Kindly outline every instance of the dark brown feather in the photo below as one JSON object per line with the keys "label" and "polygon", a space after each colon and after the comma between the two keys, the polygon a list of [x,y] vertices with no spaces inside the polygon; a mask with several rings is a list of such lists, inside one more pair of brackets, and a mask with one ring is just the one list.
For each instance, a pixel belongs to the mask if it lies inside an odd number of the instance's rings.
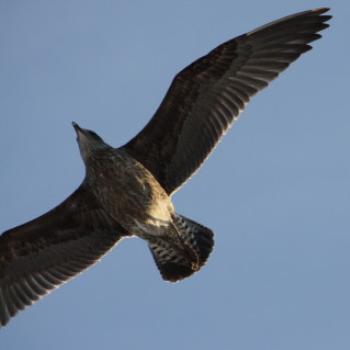
{"label": "dark brown feather", "polygon": [[115,245],[122,236],[127,234],[123,229],[106,215],[98,206],[92,193],[83,185],[61,204],[49,212],[34,220],[5,232],[0,237],[0,325],[4,325],[20,310],[33,303],[42,296],[96,262],[99,258]]}
{"label": "dark brown feather", "polygon": [[186,181],[201,164],[253,95],[265,87],[304,52],[311,49],[309,43],[320,38],[318,32],[328,27],[326,23],[332,16],[323,15],[328,9],[322,8],[292,15],[270,23],[222,44],[205,56],[197,60],[176,75],[164,99],[152,119],[140,133],[124,146],[127,151],[151,171],[169,195]]}

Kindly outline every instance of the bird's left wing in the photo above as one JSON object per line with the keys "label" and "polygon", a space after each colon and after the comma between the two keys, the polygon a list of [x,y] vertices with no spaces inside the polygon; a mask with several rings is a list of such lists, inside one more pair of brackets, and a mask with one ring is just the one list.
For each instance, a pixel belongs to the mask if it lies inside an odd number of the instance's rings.
{"label": "bird's left wing", "polygon": [[19,311],[32,304],[41,297],[93,264],[114,245],[125,233],[121,227],[115,223],[100,209],[93,196],[83,184],[73,194],[57,207],[33,221],[4,232],[0,237],[0,327],[6,324]]}
{"label": "bird's left wing", "polygon": [[320,38],[318,32],[328,27],[326,22],[332,17],[324,14],[329,9],[321,8],[295,14],[270,23],[226,42],[194,62],[176,75],[164,99],[153,117],[141,132],[128,143],[124,147],[130,154],[152,172],[169,195],[192,175],[195,170],[199,167],[243,109],[252,96],[265,87],[302,54],[311,49],[309,43]]}

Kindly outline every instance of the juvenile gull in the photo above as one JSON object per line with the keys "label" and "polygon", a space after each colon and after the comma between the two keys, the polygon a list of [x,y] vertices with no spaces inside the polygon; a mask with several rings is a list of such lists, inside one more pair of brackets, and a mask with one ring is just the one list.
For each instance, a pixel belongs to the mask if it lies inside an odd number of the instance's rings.
{"label": "juvenile gull", "polygon": [[74,123],[81,155],[86,167],[86,176],[79,188],[61,204],[47,213],[27,223],[4,232],[0,237],[0,325],[6,325],[12,316],[96,262],[122,238],[128,236],[138,236],[146,241],[163,279],[174,282],[190,276],[204,265],[213,247],[213,231],[181,215],[177,214],[171,201],[172,194],[198,169],[222,136],[237,118],[251,97],[266,86],[303,53],[311,49],[309,43],[322,37],[317,33],[329,26],[325,23],[332,17],[324,14],[329,8],[319,8],[285,17],[222,44],[177,74],[154,116],[141,132],[125,145],[119,148],[114,148],[104,142],[97,134]]}

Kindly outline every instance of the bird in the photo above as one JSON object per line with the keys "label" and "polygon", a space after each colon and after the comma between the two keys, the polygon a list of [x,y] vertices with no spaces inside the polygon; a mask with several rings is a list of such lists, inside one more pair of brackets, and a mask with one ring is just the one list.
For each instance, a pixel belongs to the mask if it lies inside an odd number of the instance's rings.
{"label": "bird", "polygon": [[85,165],[85,176],[80,186],[63,202],[38,218],[4,232],[0,235],[0,326],[5,326],[17,313],[91,266],[98,261],[124,237],[138,237],[146,241],[160,274],[165,281],[176,282],[192,275],[205,265],[214,245],[214,235],[211,229],[178,213],[172,203],[172,196],[199,168],[243,110],[251,97],[264,88],[301,55],[312,48],[310,43],[320,38],[319,32],[329,27],[329,8],[318,8],[301,12],[281,18],[223,43],[176,74],[162,102],[146,126],[127,143],[117,148],[112,147],[93,131],[84,128],[73,122],[81,157]]}

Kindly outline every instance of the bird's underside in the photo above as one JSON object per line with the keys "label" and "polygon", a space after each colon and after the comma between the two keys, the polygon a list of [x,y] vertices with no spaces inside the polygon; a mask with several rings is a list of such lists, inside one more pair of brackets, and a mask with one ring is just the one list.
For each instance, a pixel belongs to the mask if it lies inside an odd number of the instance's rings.
{"label": "bird's underside", "polygon": [[222,44],[177,74],[154,116],[141,132],[120,149],[114,149],[105,143],[98,135],[75,124],[80,151],[86,167],[86,177],[81,186],[61,204],[47,213],[25,224],[4,232],[0,237],[0,325],[5,325],[19,311],[32,304],[41,297],[95,263],[124,236],[136,235],[147,241],[156,264],[163,278],[169,281],[178,281],[193,274],[204,265],[213,247],[213,234],[211,230],[175,212],[170,200],[171,196],[200,166],[223,135],[236,119],[251,97],[265,87],[303,53],[311,49],[310,43],[322,37],[317,33],[329,26],[326,22],[332,17],[325,14],[327,7],[291,15],[266,25]]}

